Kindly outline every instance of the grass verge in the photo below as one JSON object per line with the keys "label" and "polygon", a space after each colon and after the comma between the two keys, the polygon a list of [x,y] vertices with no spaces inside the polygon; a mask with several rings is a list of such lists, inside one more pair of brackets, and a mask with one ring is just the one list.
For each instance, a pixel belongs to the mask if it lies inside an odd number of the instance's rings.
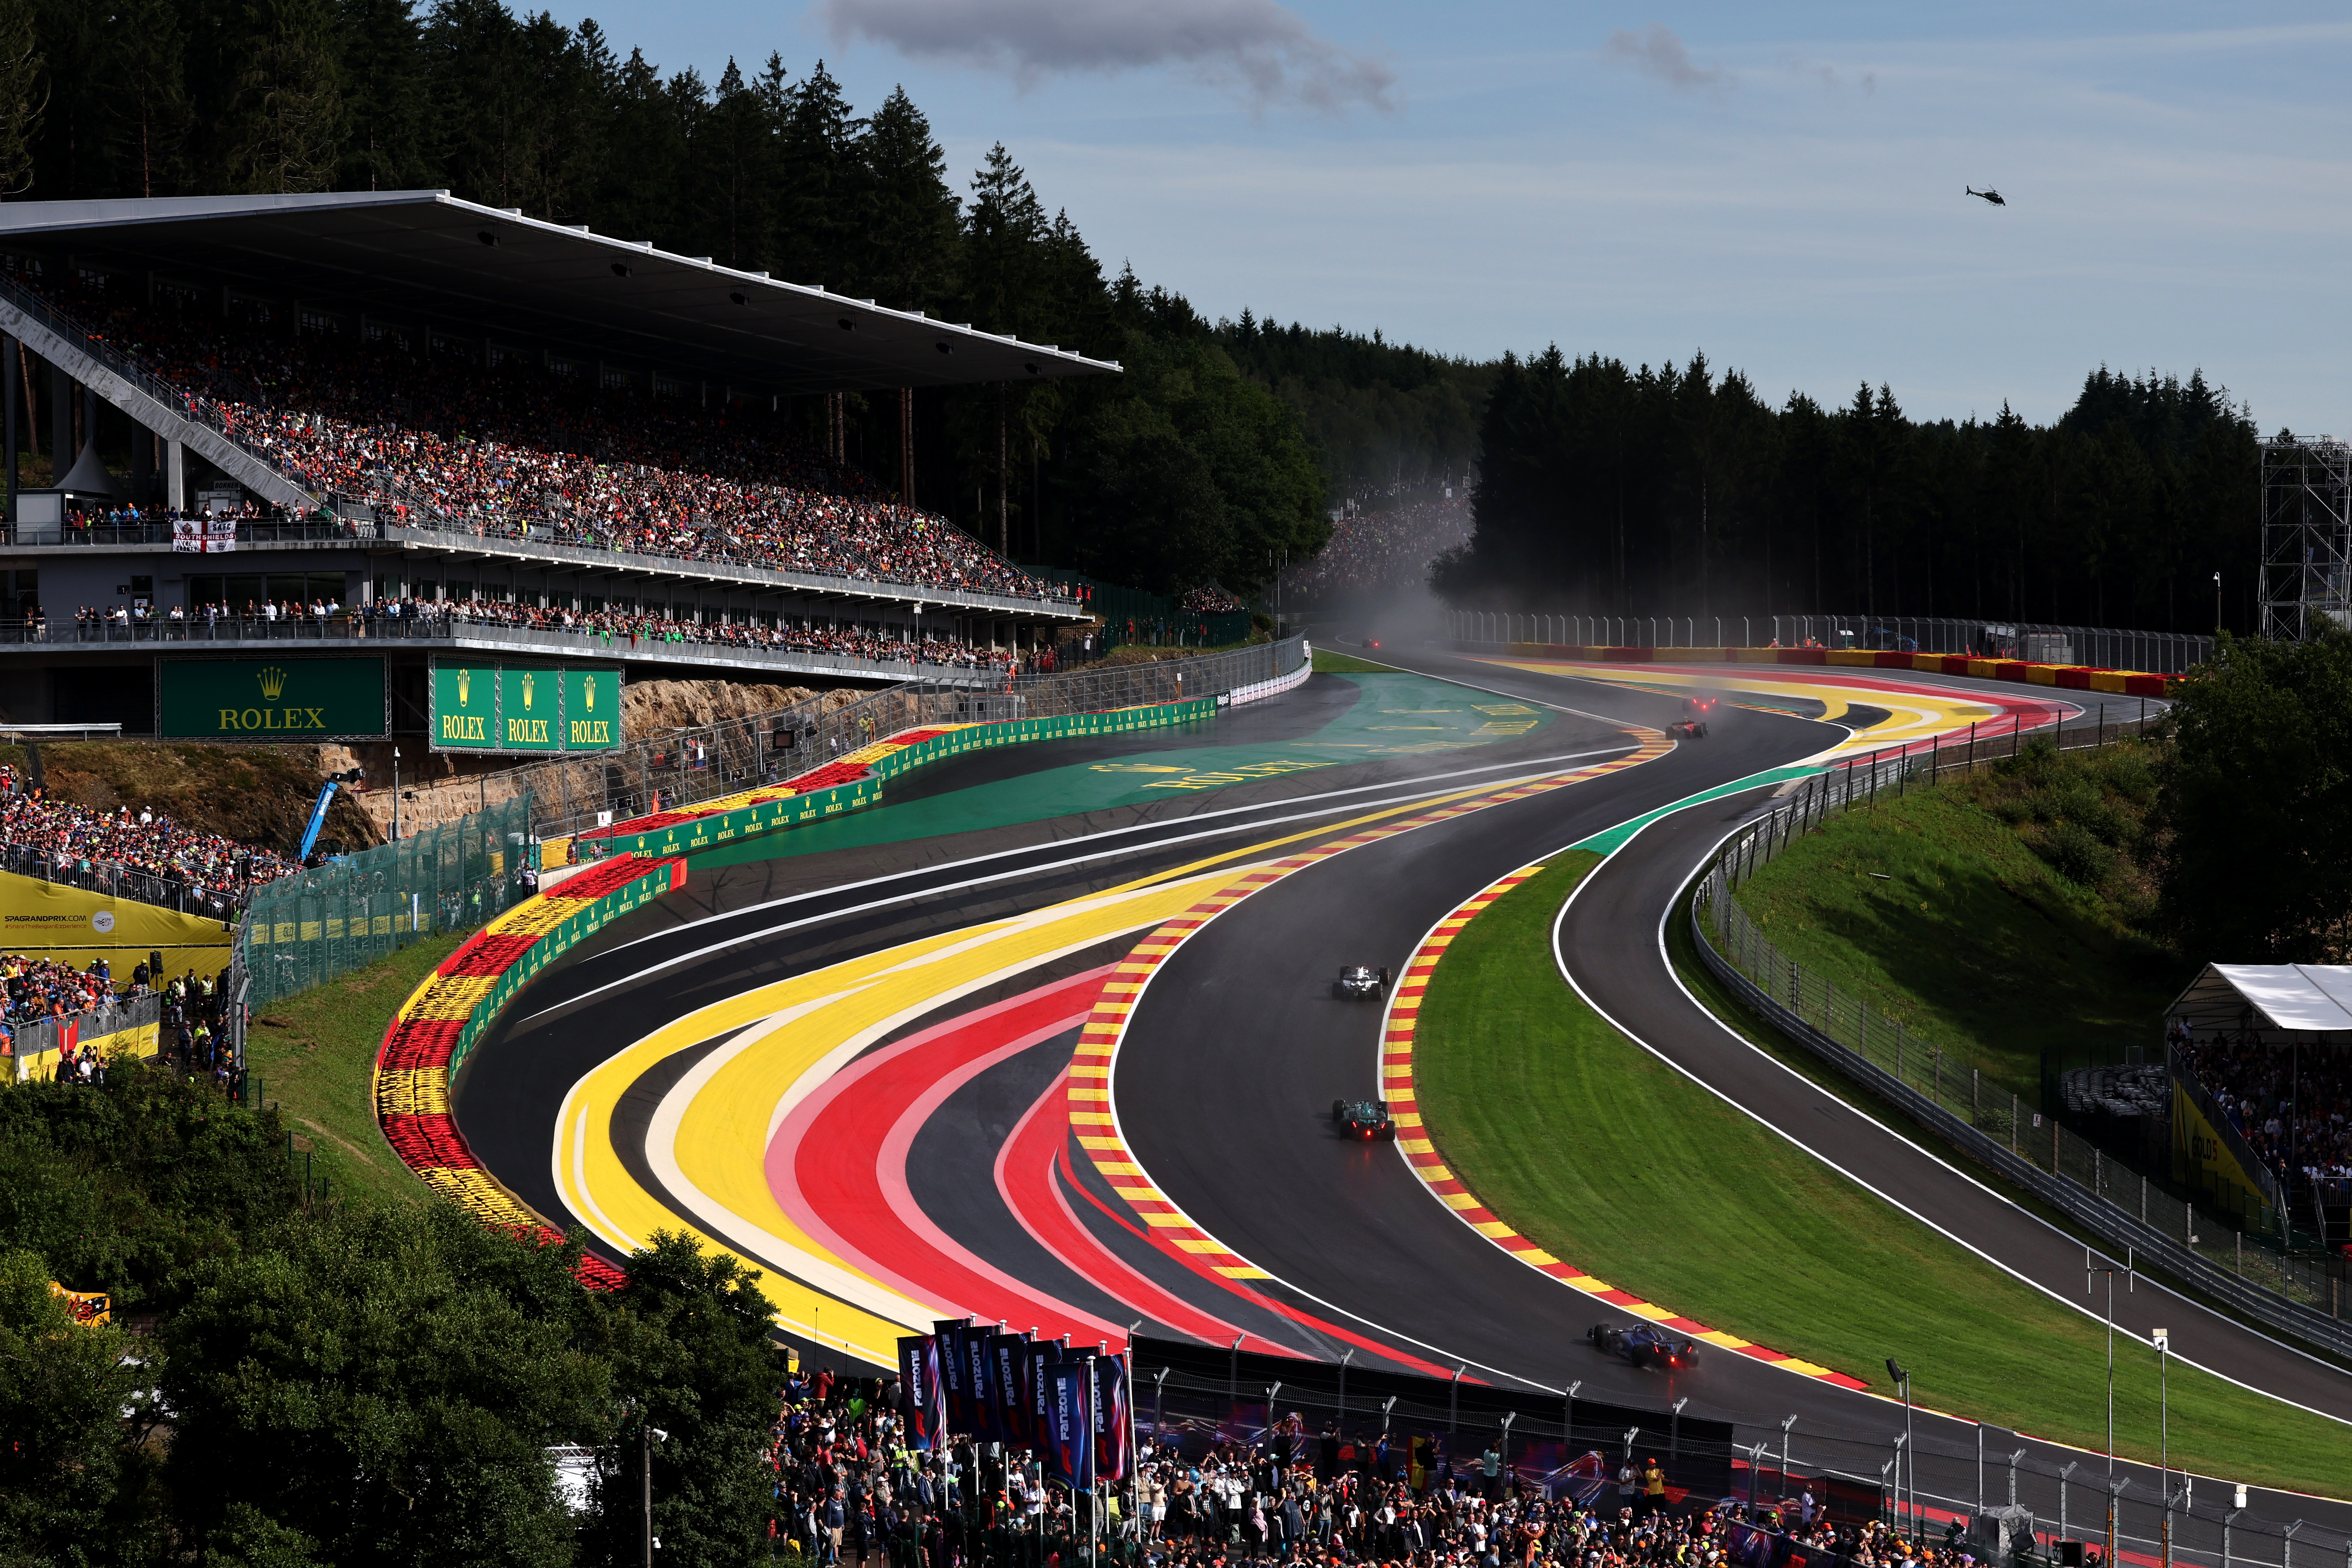
{"label": "grass verge", "polygon": [[309,1150],[335,1196],[358,1201],[424,1202],[432,1194],[396,1158],[378,1131],[371,1101],[373,1063],[394,1010],[464,938],[452,934],[422,941],[362,969],[277,1004],[247,1030],[247,1071],[262,1076],[262,1100],[278,1104],[298,1151]]}
{"label": "grass verge", "polygon": [[1312,668],[1314,672],[1348,674],[1351,673],[1381,674],[1397,673],[1397,667],[1376,663],[1318,647],[1312,650]]}
{"label": "grass verge", "polygon": [[[1546,1249],[1621,1288],[1741,1336],[1881,1383],[1883,1357],[1905,1360],[1922,1405],[2089,1447],[2105,1442],[2105,1329],[1903,1215],[1633,1045],[1591,1012],[1559,981],[1549,946],[1553,914],[1598,857],[1572,853],[1495,903],[1450,945],[1422,1005],[1414,1053],[1416,1094],[1440,1152],[1490,1210]],[[2352,1493],[2352,1450],[2340,1426],[2178,1365],[2170,1387],[2173,1459],[2212,1474],[2341,1497]],[[2116,1405],[2119,1448],[2152,1461],[2157,1456],[2158,1377],[2151,1352],[2118,1356]]]}
{"label": "grass verge", "polygon": [[2126,1047],[2158,1045],[2163,1010],[2187,978],[2179,960],[2138,928],[2152,901],[2137,867],[2107,839],[2131,846],[2140,831],[2136,796],[2153,798],[2153,773],[2138,746],[2123,746],[2092,759],[2035,755],[1835,817],[1794,842],[1735,895],[1784,953],[2038,1107],[2045,1052],[2055,1067],[2124,1059]]}

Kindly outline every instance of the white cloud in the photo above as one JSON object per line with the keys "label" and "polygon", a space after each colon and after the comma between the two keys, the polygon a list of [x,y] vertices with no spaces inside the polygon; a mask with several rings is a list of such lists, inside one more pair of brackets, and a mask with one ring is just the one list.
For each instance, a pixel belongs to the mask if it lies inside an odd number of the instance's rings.
{"label": "white cloud", "polygon": [[1736,79],[1720,65],[1700,66],[1692,58],[1687,47],[1671,28],[1654,22],[1638,33],[1622,29],[1612,32],[1607,47],[1610,58],[1680,90],[1725,89],[1736,84]]}
{"label": "white cloud", "polygon": [[1349,48],[1317,35],[1303,18],[1273,0],[822,0],[813,13],[839,46],[860,40],[881,43],[916,59],[1004,72],[1024,93],[1052,76],[1076,72],[1107,74],[1165,67],[1232,93],[1255,110],[1288,105],[1332,115],[1360,106],[1389,112],[1399,107],[1397,75],[1381,55]]}

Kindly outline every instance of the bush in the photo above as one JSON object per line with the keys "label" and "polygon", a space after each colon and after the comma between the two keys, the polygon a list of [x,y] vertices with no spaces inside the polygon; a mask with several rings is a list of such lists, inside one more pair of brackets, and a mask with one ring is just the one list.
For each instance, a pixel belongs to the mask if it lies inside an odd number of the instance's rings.
{"label": "bush", "polygon": [[2068,820],[2060,822],[2043,835],[2038,850],[2058,873],[2085,889],[2095,889],[2103,882],[2115,863],[2113,852],[2094,832],[2079,822]]}

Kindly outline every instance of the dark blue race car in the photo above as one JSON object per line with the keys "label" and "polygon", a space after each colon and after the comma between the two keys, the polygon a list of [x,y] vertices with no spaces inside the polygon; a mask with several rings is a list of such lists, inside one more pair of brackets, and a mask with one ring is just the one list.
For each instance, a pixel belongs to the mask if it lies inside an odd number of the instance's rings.
{"label": "dark blue race car", "polygon": [[1395,1131],[1386,1102],[1380,1100],[1350,1101],[1335,1100],[1332,1105],[1332,1121],[1343,1137],[1358,1141],[1394,1138]]}
{"label": "dark blue race car", "polygon": [[1591,1342],[1604,1353],[1639,1367],[1654,1366],[1680,1371],[1695,1366],[1698,1351],[1693,1340],[1672,1334],[1653,1323],[1642,1322],[1626,1327],[1605,1323],[1593,1325],[1587,1335]]}

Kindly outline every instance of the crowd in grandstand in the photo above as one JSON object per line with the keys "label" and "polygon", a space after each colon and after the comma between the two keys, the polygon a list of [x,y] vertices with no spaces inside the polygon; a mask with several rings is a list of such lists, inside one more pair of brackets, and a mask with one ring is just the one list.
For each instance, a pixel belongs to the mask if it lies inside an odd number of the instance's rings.
{"label": "crowd in grandstand", "polygon": [[152,878],[166,889],[213,895],[226,903],[234,902],[245,889],[293,873],[297,865],[279,855],[215,834],[189,830],[148,808],[93,808],[52,798],[37,788],[27,788],[12,765],[0,764],[0,865],[34,874],[55,873],[71,881],[110,868]]}
{"label": "crowd in grandstand", "polygon": [[1066,596],[1067,586],[1035,580],[944,520],[899,504],[853,468],[818,458],[768,410],[737,401],[707,410],[702,392],[636,396],[600,385],[595,366],[497,356],[480,345],[383,339],[362,345],[350,323],[313,317],[299,333],[283,310],[233,321],[167,295],[152,307],[79,293],[58,301],[155,376],[180,388],[192,416],[213,424],[308,487],[373,501],[400,521],[430,522],[478,533],[911,585],[1037,596]]}
{"label": "crowd in grandstand", "polygon": [[2344,1053],[2199,1040],[2177,1032],[2172,1042],[2182,1066],[2208,1089],[2254,1153],[2293,1187],[2298,1174],[2305,1182],[2352,1183],[2352,1071],[2347,1071]]}
{"label": "crowd in grandstand", "polygon": [[1474,523],[1465,486],[1455,484],[1450,498],[1444,485],[1403,486],[1335,521],[1332,535],[1312,560],[1292,570],[1287,580],[1291,592],[1310,596],[1425,585],[1431,563],[1441,553],[1469,542]]}
{"label": "crowd in grandstand", "polygon": [[1146,1442],[1131,1485],[1106,1486],[1097,1514],[1043,1477],[1024,1453],[951,1442],[945,1453],[909,1450],[891,1384],[844,1379],[820,1371],[795,1375],[782,1394],[772,1449],[782,1544],[818,1564],[887,1563],[892,1568],[974,1568],[1083,1561],[1090,1522],[1097,1558],[1150,1568],[1199,1568],[1210,1564],[1407,1564],[1413,1568],[1487,1568],[1551,1563],[1576,1568],[1718,1568],[1759,1561],[1757,1531],[1787,1538],[1792,1561],[1814,1552],[1864,1568],[1965,1568],[1973,1562],[1952,1533],[1935,1543],[1906,1542],[1882,1523],[1834,1524],[1808,1490],[1750,1509],[1677,1486],[1655,1455],[1632,1458],[1613,1470],[1596,1454],[1586,1458],[1581,1484],[1552,1490],[1515,1477],[1496,1447],[1423,1475],[1406,1471],[1402,1445],[1329,1425],[1312,1437],[1296,1415],[1251,1444],[1195,1438],[1184,1445]]}
{"label": "crowd in grandstand", "polygon": [[1210,583],[1188,590],[1181,596],[1180,606],[1185,615],[1216,615],[1239,613],[1246,610],[1247,605],[1215,583]]}

